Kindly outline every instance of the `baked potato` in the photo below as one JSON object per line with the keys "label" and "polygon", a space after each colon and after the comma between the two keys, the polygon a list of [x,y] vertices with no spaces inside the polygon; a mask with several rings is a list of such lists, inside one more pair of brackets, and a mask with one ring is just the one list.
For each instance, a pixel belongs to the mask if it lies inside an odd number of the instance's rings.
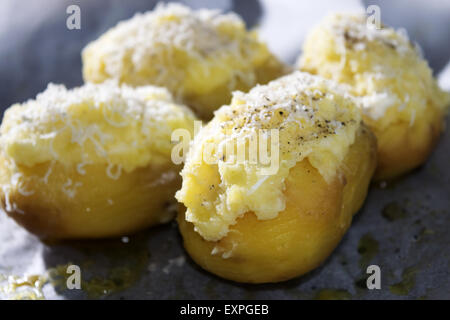
{"label": "baked potato", "polygon": [[176,190],[180,187],[179,171],[180,167],[171,161],[171,135],[173,130],[180,128],[193,131],[195,116],[187,107],[174,103],[170,94],[166,89],[148,86],[135,89],[127,86],[118,86],[114,81],[96,85],[90,84],[69,91],[62,85],[51,85],[34,100],[11,106],[5,113],[0,129],[0,198],[2,206],[6,213],[26,229],[42,238],[58,239],[111,237],[130,233],[155,224],[167,222],[173,215],[168,208]]}
{"label": "baked potato", "polygon": [[424,163],[433,149],[444,127],[443,123],[450,96],[439,88],[426,61],[422,57],[418,48],[412,44],[404,31],[397,31],[382,24],[379,29],[374,25],[367,25],[367,19],[364,15],[346,14],[333,14],[328,17],[309,34],[304,45],[303,53],[298,62],[299,69],[328,78],[347,86],[347,90],[358,99],[365,123],[371,128],[378,140],[378,166],[374,179],[381,180],[392,179],[409,171]]}
{"label": "baked potato", "polygon": [[222,14],[214,10],[192,10],[182,4],[159,4],[155,10],[142,14],[138,14],[129,20],[121,22],[98,39],[87,45],[82,52],[83,64],[83,75],[85,80],[98,83],[111,78],[135,86],[151,84],[166,87],[185,104],[193,108],[201,118],[210,119],[214,110],[230,101],[232,90],[248,90],[258,83],[265,83],[287,73],[287,67],[277,59],[259,39],[255,31],[247,31],[245,24],[241,18],[234,13]]}
{"label": "baked potato", "polygon": [[[182,187],[175,196],[182,205],[177,219],[187,252],[201,267],[223,278],[239,282],[256,283],[278,282],[300,276],[320,265],[330,254],[337,245],[350,225],[352,217],[363,204],[376,164],[376,142],[373,135],[362,122],[359,110],[349,96],[334,83],[306,73],[296,72],[265,85],[255,87],[247,94],[235,91],[231,104],[220,108],[211,122],[196,135],[182,171]],[[278,154],[277,166],[269,166],[277,170],[267,170],[267,161],[262,161],[260,151],[268,148],[260,141],[269,141],[272,156]],[[238,148],[245,147],[244,157],[239,158]],[[258,153],[257,161],[252,161],[252,151]],[[257,149],[252,149],[251,143],[258,139]],[[225,147],[234,143],[228,150]]]}

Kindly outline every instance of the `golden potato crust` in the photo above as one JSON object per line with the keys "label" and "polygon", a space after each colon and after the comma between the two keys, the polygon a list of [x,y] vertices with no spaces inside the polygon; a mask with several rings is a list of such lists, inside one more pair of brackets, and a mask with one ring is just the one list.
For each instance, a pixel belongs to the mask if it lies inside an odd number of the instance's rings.
{"label": "golden potato crust", "polygon": [[410,171],[425,162],[433,149],[443,129],[443,122],[447,107],[450,103],[450,95],[440,89],[427,63],[405,33],[382,25],[379,29],[367,27],[367,20],[364,15],[342,14],[332,14],[311,31],[305,42],[303,53],[298,62],[300,69],[333,80],[347,87],[349,92],[355,96],[361,108],[363,119],[375,134],[378,140],[378,154],[379,164],[374,177],[377,180],[391,179]]}
{"label": "golden potato crust", "polygon": [[427,113],[425,114],[411,126],[410,122],[400,121],[392,124],[382,131],[377,130],[376,126],[371,128],[378,140],[378,165],[373,179],[378,181],[391,179],[402,175],[422,165],[428,158],[434,149],[445,127],[445,120],[444,113],[440,110],[430,106]]}
{"label": "golden potato crust", "polygon": [[218,241],[206,241],[194,229],[194,225],[184,218],[184,209],[180,210],[177,221],[184,240],[184,246],[193,260],[206,270],[226,279],[239,282],[256,283],[279,282],[302,275],[319,266],[329,255],[337,245],[350,225],[353,215],[362,205],[366,196],[370,181],[376,166],[376,142],[372,133],[366,127],[361,127],[336,177],[330,184],[326,183],[322,176],[306,159],[298,163],[291,169],[287,178],[285,191],[286,201],[286,209],[275,218],[270,220],[258,220],[252,212],[248,212],[231,227],[228,235]]}
{"label": "golden potato crust", "polygon": [[[76,168],[64,166],[57,162],[53,163],[46,162],[29,168],[21,166],[20,171],[26,177],[30,177],[24,188],[34,191],[29,195],[19,191],[19,188],[5,189],[0,189],[0,198],[2,206],[7,214],[27,230],[43,239],[65,239],[102,238],[126,235],[153,225],[169,222],[173,216],[173,212],[169,211],[169,206],[173,203],[172,199],[181,182],[178,176],[179,168],[173,166],[151,165],[128,172],[124,172],[116,179],[111,179],[106,173],[107,167],[103,165],[89,165],[84,167],[85,173],[81,177]],[[10,171],[5,165],[5,160],[2,156],[0,160],[0,183],[11,181]],[[68,186],[67,181],[74,181]],[[74,195],[70,196],[71,191]]]}

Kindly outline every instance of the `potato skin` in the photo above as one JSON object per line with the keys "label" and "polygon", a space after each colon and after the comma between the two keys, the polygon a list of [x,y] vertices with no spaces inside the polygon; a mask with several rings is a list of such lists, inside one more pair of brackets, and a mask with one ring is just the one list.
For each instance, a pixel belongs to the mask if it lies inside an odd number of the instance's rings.
{"label": "potato skin", "polygon": [[[177,168],[164,166],[149,166],[133,170],[129,173],[123,172],[117,180],[112,179],[106,175],[106,165],[94,164],[85,167],[85,174],[81,175],[72,167],[65,166],[57,162],[53,164],[47,183],[42,179],[48,171],[51,164],[47,162],[30,167],[20,167],[21,172],[27,177],[35,176],[27,186],[35,192],[31,195],[25,196],[16,189],[11,190],[8,199],[10,203],[16,204],[19,209],[7,209],[4,189],[0,191],[1,205],[9,216],[30,232],[43,239],[67,239],[100,238],[126,235],[144,228],[170,220],[170,216],[165,209],[168,205],[167,200],[171,198],[180,185]],[[76,194],[71,198],[64,193],[62,186],[69,179],[83,184],[76,189]],[[0,158],[0,183],[10,182],[10,173],[5,165],[5,160]],[[174,179],[161,184],[156,183],[163,173],[174,169]]]}
{"label": "potato skin", "polygon": [[[305,159],[292,168],[286,181],[286,209],[273,220],[258,220],[252,212],[248,212],[232,226],[227,236],[216,242],[204,240],[194,229],[194,225],[184,219],[184,208],[180,210],[178,217],[179,228],[184,240],[184,246],[194,261],[203,268],[223,278],[239,282],[252,283],[263,283],[284,281],[304,274],[320,265],[329,255],[337,245],[350,225],[353,214],[362,206],[367,193],[368,186],[376,166],[376,142],[372,133],[363,126],[358,132],[355,143],[351,146],[340,171],[332,183],[327,184],[317,170]],[[218,254],[210,254],[214,249]]]}
{"label": "potato skin", "polygon": [[378,166],[373,179],[377,181],[384,180],[389,180],[407,173],[425,163],[428,158],[434,149],[444,128],[444,115],[442,111],[430,105],[425,113],[416,119],[413,125],[404,121],[399,121],[392,124],[384,130],[379,130],[376,125],[370,126],[378,139]]}

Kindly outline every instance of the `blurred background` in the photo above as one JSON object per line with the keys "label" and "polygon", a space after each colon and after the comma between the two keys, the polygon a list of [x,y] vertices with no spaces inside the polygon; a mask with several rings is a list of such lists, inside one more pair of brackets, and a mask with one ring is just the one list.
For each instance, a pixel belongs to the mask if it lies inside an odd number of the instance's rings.
{"label": "blurred background", "polygon": [[[132,17],[135,13],[150,10],[159,2],[155,0],[22,0],[2,0],[0,6],[0,107],[2,111],[14,103],[34,98],[37,93],[45,89],[49,82],[62,83],[69,87],[77,86],[82,84],[80,52],[84,46],[121,20]],[[235,11],[243,17],[249,27],[259,27],[262,40],[266,41],[271,49],[286,62],[293,63],[300,52],[304,37],[310,28],[330,11],[361,11],[373,4],[379,5],[381,9],[381,18],[384,22],[397,28],[402,27],[406,29],[412,39],[420,44],[436,75],[442,70],[450,59],[450,0],[382,0],[378,1],[360,0],[311,0],[184,0],[179,1],[195,8],[216,8],[226,11]],[[81,10],[81,30],[68,30],[66,26],[67,6],[77,4]]]}

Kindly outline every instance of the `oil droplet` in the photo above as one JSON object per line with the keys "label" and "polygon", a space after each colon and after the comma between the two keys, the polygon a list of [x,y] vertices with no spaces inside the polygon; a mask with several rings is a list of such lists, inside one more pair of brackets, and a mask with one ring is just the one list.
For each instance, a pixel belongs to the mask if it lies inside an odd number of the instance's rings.
{"label": "oil droplet", "polygon": [[[70,276],[67,272],[67,267],[72,264],[80,265],[83,275],[81,281],[81,290],[87,294],[88,298],[97,298],[119,292],[127,289],[135,284],[148,269],[150,253],[148,252],[147,245],[148,233],[139,233],[139,234],[127,237],[97,241],[83,241],[70,243],[83,253],[85,258],[77,263],[70,263],[57,266],[48,270],[51,284],[61,292],[67,289],[66,282]],[[106,258],[106,262],[99,266],[95,262],[98,257],[102,257]]]}
{"label": "oil droplet", "polygon": [[434,234],[435,233],[434,230],[430,229],[425,227],[426,228],[422,228],[419,233],[413,236],[414,240],[419,241],[423,240],[428,236],[430,236]]}
{"label": "oil droplet", "polygon": [[382,216],[386,219],[391,222],[394,221],[404,218],[407,216],[406,210],[399,205],[399,204],[395,202],[390,202],[392,203],[388,203],[383,209],[382,212]]}
{"label": "oil droplet", "polygon": [[367,289],[367,277],[362,277],[362,278],[355,280],[354,284],[355,286],[356,287],[362,289]]}
{"label": "oil droplet", "polygon": [[323,289],[318,292],[314,298],[316,300],[349,300],[353,297],[352,296],[348,291],[341,289]]}
{"label": "oil droplet", "polygon": [[[81,289],[87,294],[89,298],[97,298],[122,291],[134,285],[140,278],[142,274],[146,269],[148,265],[148,256],[147,252],[142,252],[138,255],[134,256],[134,260],[132,263],[110,268],[107,272],[106,276],[93,276],[88,279],[81,279]],[[67,268],[71,263],[64,265],[60,265],[54,268],[48,270],[50,281],[53,286],[62,290],[66,289],[66,285],[69,275],[67,272]],[[86,267],[82,268],[84,270],[89,264],[85,264]]]}
{"label": "oil droplet", "polygon": [[409,267],[404,270],[402,274],[402,280],[399,282],[389,287],[390,292],[396,295],[408,295],[408,294],[412,288],[413,289],[415,285],[415,276],[417,272],[417,268],[413,267]]}
{"label": "oil droplet", "polygon": [[370,233],[366,233],[359,241],[358,246],[358,252],[361,256],[359,263],[362,268],[364,268],[368,266],[371,260],[375,257],[378,252],[379,246],[378,242],[372,237]]}

